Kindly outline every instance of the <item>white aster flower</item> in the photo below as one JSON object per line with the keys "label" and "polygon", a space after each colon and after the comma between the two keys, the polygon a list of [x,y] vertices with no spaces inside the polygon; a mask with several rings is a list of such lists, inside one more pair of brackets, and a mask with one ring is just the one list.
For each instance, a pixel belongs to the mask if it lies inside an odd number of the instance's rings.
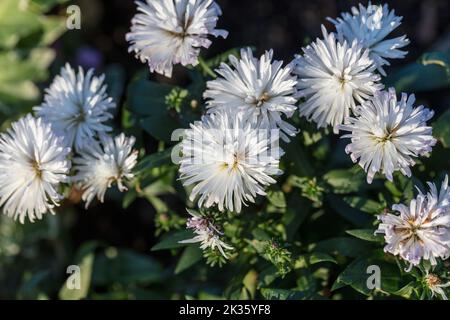
{"label": "white aster flower", "polygon": [[440,296],[442,300],[448,300],[448,298],[445,292],[444,288],[446,288],[450,286],[450,281],[446,282],[447,283],[442,283],[441,279],[435,275],[427,272],[425,279],[426,284],[430,291],[431,291],[431,295],[432,299],[435,296]]}
{"label": "white aster flower", "polygon": [[13,123],[6,133],[0,134],[0,203],[3,207],[3,213],[24,223],[27,216],[32,223],[36,218],[41,219],[43,215],[49,211],[53,214],[53,209],[63,197],[58,191],[59,184],[67,181],[71,163],[66,159],[71,150],[65,146],[63,138],[55,135],[50,124],[46,124],[40,119],[36,119],[29,114]]}
{"label": "white aster flower", "polygon": [[340,126],[340,129],[351,133],[342,136],[342,138],[351,138],[351,143],[346,146],[346,151],[355,163],[359,161],[359,165],[367,172],[367,182],[371,183],[375,174],[379,172],[385,175],[388,180],[392,181],[394,171],[400,171],[403,175],[411,176],[410,166],[414,166],[415,162],[413,158],[429,154],[436,141],[432,135],[432,128],[425,123],[433,116],[434,112],[422,106],[414,107],[415,95],[408,96],[403,93],[400,101],[397,101],[395,89],[391,88],[389,90],[376,93],[373,99],[362,104],[356,111],[356,116],[347,119],[348,124]]}
{"label": "white aster flower", "polygon": [[442,184],[439,192],[434,184],[428,183],[430,190],[426,195],[419,191],[418,197],[410,202],[409,206],[398,204],[393,205],[392,209],[400,214],[399,215],[389,213],[378,216],[381,221],[376,232],[384,234],[384,238],[387,243],[384,250],[394,255],[399,255],[401,258],[410,263],[410,267],[419,265],[422,259],[430,261],[431,265],[437,265],[436,258],[447,259],[450,254],[450,189],[448,186],[448,176],[446,176]]}
{"label": "white aster flower", "polygon": [[344,119],[350,115],[350,111],[355,109],[357,102],[362,103],[366,100],[371,98],[376,91],[382,89],[383,85],[376,83],[380,80],[380,76],[374,73],[375,65],[368,55],[368,51],[364,49],[354,41],[350,46],[346,41],[342,43],[336,41],[334,33],[329,34],[323,25],[322,30],[324,39],[318,39],[310,45],[303,49],[303,55],[296,55],[296,65],[294,72],[298,77],[298,96],[307,99],[299,107],[300,114],[317,123],[318,128],[329,125],[333,126],[333,132],[338,133],[338,126],[343,123]]}
{"label": "white aster flower", "polygon": [[339,41],[346,40],[349,42],[356,40],[366,48],[370,50],[370,57],[375,63],[379,72],[385,76],[386,74],[381,66],[390,64],[386,59],[403,58],[408,53],[399,49],[410,43],[406,35],[386,40],[385,39],[389,34],[401,24],[402,17],[396,16],[394,10],[390,11],[387,4],[383,5],[372,5],[369,0],[368,7],[359,4],[359,9],[355,7],[351,8],[351,13],[346,12],[341,14],[342,18],[333,19],[327,18],[335,25],[338,35]]}
{"label": "white aster flower", "polygon": [[187,219],[186,227],[194,231],[195,235],[192,239],[190,239],[179,241],[179,243],[187,244],[192,243],[196,243],[200,242],[200,248],[203,250],[210,248],[215,251],[216,247],[225,259],[229,258],[225,251],[226,250],[233,250],[233,247],[227,244],[219,238],[224,234],[218,230],[211,219],[203,217],[194,211],[187,209],[188,213],[193,217]]}
{"label": "white aster flower", "polygon": [[107,110],[115,108],[115,104],[106,92],[107,87],[104,83],[104,75],[97,77],[93,75],[94,70],[90,69],[86,74],[80,66],[77,74],[68,63],[61,70],[61,74],[56,76],[50,86],[46,91],[44,102],[39,106],[33,108],[37,116],[51,124],[56,133],[65,137],[68,145],[78,150],[89,144],[97,137],[111,130],[112,129],[103,123],[113,117]]}
{"label": "white aster flower", "polygon": [[283,61],[272,61],[273,51],[266,51],[259,60],[253,56],[251,49],[241,50],[241,59],[238,60],[235,56],[230,55],[229,60],[233,68],[224,63],[215,71],[223,77],[208,82],[204,96],[207,100],[208,113],[212,113],[223,110],[233,113],[239,113],[245,121],[253,121],[261,128],[280,129],[281,137],[288,143],[288,136],[294,136],[297,132],[296,128],[282,119],[282,115],[290,118],[296,109],[295,87],[297,83],[296,77],[291,75],[292,65],[282,67]]}
{"label": "white aster flower", "polygon": [[80,152],[78,156],[73,159],[74,167],[77,173],[73,178],[74,182],[78,183],[83,191],[82,198],[86,203],[86,209],[95,197],[102,202],[107,189],[111,187],[113,183],[117,183],[118,189],[122,192],[127,190],[124,182],[133,178],[132,170],[137,162],[137,151],[132,149],[135,142],[135,137],[127,137],[122,133],[114,138],[107,136],[103,136],[100,143],[96,142],[88,146]]}
{"label": "white aster flower", "polygon": [[271,176],[281,174],[279,166],[280,149],[274,145],[278,130],[269,137],[266,130],[260,130],[247,121],[244,125],[242,120],[225,112],[221,112],[205,116],[201,120],[191,124],[191,128],[186,130],[182,145],[182,158],[180,162],[180,177],[185,186],[194,185],[190,196],[191,202],[199,195],[198,206],[208,208],[217,203],[219,211],[227,210],[241,212],[242,202],[245,206],[247,201],[252,202],[257,195],[265,195],[264,188],[276,182]]}
{"label": "white aster flower", "polygon": [[184,66],[198,64],[198,57],[201,47],[207,48],[212,44],[208,37],[209,35],[226,38],[228,31],[215,29],[218,18],[221,14],[220,7],[213,0],[146,0],[146,2],[136,1],[139,13],[134,16],[130,32],[126,35],[126,39],[130,44],[129,51],[134,53],[143,62],[147,62],[151,72],[156,72],[171,77],[174,64],[180,63]]}

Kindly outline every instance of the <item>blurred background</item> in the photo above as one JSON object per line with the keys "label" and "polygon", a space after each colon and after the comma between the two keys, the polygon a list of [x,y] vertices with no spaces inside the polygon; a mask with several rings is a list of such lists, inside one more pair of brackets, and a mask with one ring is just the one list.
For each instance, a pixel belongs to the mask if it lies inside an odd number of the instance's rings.
{"label": "blurred background", "polygon": [[[0,298],[70,298],[72,293],[61,290],[66,276],[66,266],[72,263],[92,264],[85,252],[102,250],[93,267],[92,283],[96,288],[92,298],[179,298],[190,292],[185,286],[195,286],[195,281],[189,282],[189,277],[177,277],[173,275],[174,255],[169,251],[149,252],[156,241],[155,235],[168,217],[156,213],[154,208],[161,202],[172,203],[184,215],[184,204],[176,197],[164,194],[153,203],[140,197],[127,207],[124,203],[123,195],[111,189],[104,204],[96,203],[86,212],[77,194],[72,194],[70,202],[64,205],[56,216],[48,216],[38,222],[21,226],[4,216],[0,217]],[[128,53],[125,35],[129,31],[131,17],[136,13],[134,1],[128,0],[31,1],[31,16],[22,17],[23,12],[11,13],[7,3],[20,1],[0,0],[0,106],[2,129],[6,128],[10,121],[40,102],[44,90],[66,61],[87,68],[95,68],[97,74],[106,73],[110,91],[120,107],[126,100],[126,86],[135,75],[146,67]],[[223,12],[217,27],[230,31],[227,39],[214,39],[211,49],[202,51],[205,57],[213,57],[231,48],[253,46],[259,54],[273,47],[276,58],[287,62],[307,44],[319,36],[321,23],[332,31],[332,25],[326,21],[327,17],[337,17],[340,12],[347,11],[360,1],[317,0],[313,1],[287,0],[217,0]],[[438,51],[450,53],[450,0],[385,1],[400,15],[404,17],[402,24],[390,37],[406,34],[411,41],[406,59],[395,61],[386,69],[388,73],[400,72],[418,60],[424,52]],[[449,85],[434,85],[431,80],[429,89],[415,92],[418,100],[437,112],[436,120],[450,104]],[[81,9],[81,30],[66,30],[60,25],[66,16],[66,7],[76,3]],[[160,82],[183,84],[187,81],[186,70],[178,65],[171,80],[154,74],[149,77]],[[159,143],[148,136],[143,136],[143,143],[148,153],[154,152]],[[123,116],[119,107],[115,126],[120,127]],[[34,22],[32,14],[41,25],[37,31],[30,27]],[[10,40],[10,33],[18,30],[24,33]],[[44,51],[35,52],[37,40]],[[18,56],[12,59],[8,53],[13,49]],[[23,69],[24,79],[16,72]],[[165,190],[155,190],[154,197]],[[199,280],[207,274],[196,274]],[[10,27],[2,30],[2,23]],[[10,85],[12,80],[16,81],[14,87]],[[12,69],[15,62],[18,69]],[[113,264],[111,257],[117,258]],[[30,84],[29,79],[38,86]],[[219,282],[227,280],[225,276]]]}

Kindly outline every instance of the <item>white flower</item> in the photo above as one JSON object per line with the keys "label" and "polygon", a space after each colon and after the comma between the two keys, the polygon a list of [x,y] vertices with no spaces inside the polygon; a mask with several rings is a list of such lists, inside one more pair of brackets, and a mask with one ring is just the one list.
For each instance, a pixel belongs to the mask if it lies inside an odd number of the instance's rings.
{"label": "white flower", "polygon": [[241,212],[242,202],[245,206],[247,201],[254,202],[254,198],[258,195],[265,195],[264,188],[276,182],[271,176],[281,174],[281,170],[278,169],[280,153],[278,146],[273,146],[274,136],[267,137],[267,130],[259,130],[248,122],[244,125],[241,119],[224,112],[203,116],[202,121],[198,121],[185,131],[185,137],[182,143],[182,150],[183,156],[180,162],[180,177],[185,186],[194,185],[190,196],[191,202],[199,195],[198,206],[208,208],[217,203],[219,211],[227,210]]}
{"label": "white flower", "polygon": [[36,119],[30,114],[13,123],[6,133],[0,134],[0,203],[3,207],[3,213],[24,223],[26,216],[32,223],[36,218],[41,219],[43,214],[49,211],[54,214],[53,209],[63,197],[58,191],[59,184],[67,181],[71,163],[67,159],[70,149],[65,146],[63,138],[56,136],[53,132],[50,124],[46,124],[40,119]]}
{"label": "white flower", "polygon": [[427,194],[423,194],[419,191],[417,198],[412,200],[409,206],[398,204],[393,205],[392,209],[400,214],[399,215],[390,213],[377,216],[381,222],[376,233],[383,233],[386,242],[385,251],[399,256],[410,264],[409,270],[414,266],[418,266],[422,259],[430,261],[431,265],[437,265],[436,258],[448,259],[450,252],[450,189],[448,186],[448,176],[446,176],[442,184],[439,192],[434,184],[428,183],[430,190]]}
{"label": "white flower", "polygon": [[396,16],[394,10],[389,11],[388,5],[373,5],[369,2],[367,8],[359,3],[359,9],[355,7],[351,8],[352,13],[341,13],[342,18],[332,19],[328,18],[328,20],[334,23],[338,34],[339,41],[346,40],[349,42],[356,40],[366,48],[370,50],[370,56],[374,61],[378,70],[383,76],[387,75],[381,66],[390,64],[386,59],[403,58],[408,53],[399,49],[410,43],[405,34],[400,37],[384,40],[388,35],[401,24],[402,17]]}
{"label": "white flower", "polygon": [[379,172],[385,175],[388,180],[393,181],[393,172],[398,170],[409,177],[411,176],[410,166],[415,164],[414,157],[422,156],[428,154],[436,142],[432,135],[432,128],[425,123],[433,116],[434,112],[422,106],[414,108],[415,95],[408,96],[403,93],[400,101],[397,101],[396,93],[394,89],[390,87],[389,91],[382,91],[376,94],[372,100],[362,104],[356,111],[356,117],[347,118],[348,124],[340,126],[340,130],[352,132],[341,137],[344,138],[351,138],[351,143],[347,145],[346,151],[355,163],[359,161],[359,165],[367,172],[367,182],[371,183],[375,173]]}
{"label": "white flower", "polygon": [[443,288],[446,288],[450,286],[450,281],[446,282],[447,283],[442,283],[441,279],[435,275],[427,272],[425,279],[426,284],[427,286],[431,292],[431,296],[433,299],[433,297],[438,295],[440,296],[442,300],[448,300],[448,298]]}
{"label": "white flower", "polygon": [[275,129],[280,128],[282,140],[289,141],[288,136],[294,136],[297,132],[296,128],[283,120],[281,116],[291,117],[296,109],[297,99],[293,96],[296,91],[295,87],[297,83],[296,77],[291,75],[292,65],[282,68],[283,61],[272,61],[273,51],[266,51],[259,60],[254,58],[251,49],[241,50],[241,59],[239,60],[234,56],[230,55],[229,60],[234,69],[224,63],[215,71],[223,77],[207,82],[207,89],[203,95],[207,100],[208,113],[213,113],[224,109],[232,113],[240,113],[244,121],[254,121],[261,128]]}
{"label": "white flower", "polygon": [[136,57],[143,62],[147,62],[151,72],[156,72],[171,77],[174,64],[180,63],[184,66],[198,64],[198,57],[201,47],[208,48],[212,42],[207,39],[209,35],[226,38],[228,34],[227,31],[215,29],[218,18],[221,14],[220,7],[213,0],[147,0],[146,2],[136,1],[139,11],[132,20],[131,32],[126,35],[126,40],[130,43],[129,52],[135,51]]}
{"label": "white flower", "polygon": [[316,122],[318,128],[332,125],[335,133],[339,133],[338,127],[356,106],[356,102],[362,103],[373,96],[376,91],[382,89],[383,85],[376,83],[380,80],[380,76],[374,73],[375,66],[369,57],[368,52],[354,41],[350,46],[345,40],[342,44],[336,41],[334,33],[328,34],[324,26],[322,26],[324,40],[318,39],[310,45],[303,49],[303,55],[296,55],[296,65],[294,72],[298,77],[298,97],[303,97],[307,100],[299,105],[300,115]]}
{"label": "white flower", "polygon": [[178,242],[184,244],[201,242],[200,247],[203,250],[210,248],[215,251],[216,247],[225,259],[229,258],[225,251],[226,250],[233,250],[233,247],[227,244],[219,238],[224,234],[218,230],[210,219],[204,218],[194,211],[187,209],[188,213],[193,217],[188,219],[186,225],[188,229],[192,229],[195,235],[192,239],[183,240]]}
{"label": "white flower", "polygon": [[73,68],[67,63],[61,70],[61,74],[56,76],[50,86],[46,91],[44,101],[40,106],[34,107],[37,116],[50,123],[57,134],[64,135],[69,146],[75,146],[75,150],[80,150],[85,145],[89,144],[97,137],[111,130],[111,128],[103,123],[113,117],[107,110],[115,108],[115,104],[106,92],[106,85],[104,85],[104,74],[97,78],[93,74],[93,69],[89,69],[86,75],[80,66],[77,74]]}
{"label": "white flower", "polygon": [[138,155],[136,150],[132,149],[136,139],[132,137],[127,138],[123,133],[114,138],[107,136],[101,136],[101,142],[93,143],[79,152],[79,156],[73,159],[74,167],[77,173],[73,178],[73,181],[78,183],[83,190],[82,198],[86,203],[86,209],[96,196],[102,203],[107,189],[110,188],[113,183],[117,183],[119,191],[123,192],[127,189],[123,182],[133,178],[132,170],[136,164]]}

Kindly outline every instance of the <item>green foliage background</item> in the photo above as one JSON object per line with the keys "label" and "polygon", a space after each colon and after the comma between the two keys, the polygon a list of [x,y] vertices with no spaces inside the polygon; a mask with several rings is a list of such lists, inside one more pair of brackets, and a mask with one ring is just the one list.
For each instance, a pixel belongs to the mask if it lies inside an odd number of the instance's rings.
{"label": "green foliage background", "polygon": [[[426,181],[440,181],[450,168],[450,108],[441,105],[432,121],[434,136],[439,140],[430,157],[420,159],[414,168],[412,179],[396,175],[393,184],[378,176],[370,186],[365,181],[365,173],[352,163],[344,151],[345,142],[326,130],[318,130],[312,125],[295,116],[292,121],[302,131],[291,143],[281,145],[286,153],[280,163],[284,173],[269,190],[266,198],[260,197],[240,214],[209,212],[204,213],[214,216],[225,233],[226,241],[237,249],[227,263],[215,252],[204,253],[195,245],[182,245],[177,242],[193,236],[184,227],[187,215],[185,208],[195,208],[195,204],[188,201],[189,192],[179,183],[176,165],[171,162],[170,155],[176,143],[170,140],[173,130],[188,127],[189,123],[199,119],[204,111],[202,95],[206,81],[215,76],[213,69],[231,54],[238,54],[238,48],[203,61],[199,67],[187,70],[188,78],[183,85],[173,85],[151,80],[145,66],[127,82],[123,68],[116,64],[107,66],[105,70],[110,93],[119,104],[115,129],[137,136],[141,157],[136,170],[136,178],[125,195],[111,190],[107,200],[115,205],[97,206],[97,211],[126,212],[137,209],[136,203],[147,203],[143,215],[153,221],[147,230],[154,246],[134,246],[120,241],[110,242],[95,236],[74,242],[74,227],[79,221],[79,216],[95,214],[83,211],[76,195],[72,195],[55,216],[49,215],[37,223],[21,225],[4,216],[0,216],[0,298],[63,299],[223,299],[339,299],[396,298],[417,299],[431,297],[423,282],[424,269],[404,273],[405,264],[394,257],[383,253],[383,238],[374,235],[376,216],[395,203],[411,201],[416,192],[414,186],[423,188]],[[28,10],[21,10],[16,0],[1,0],[0,6],[0,121],[3,130],[15,119],[39,103],[55,52],[50,46],[65,30],[65,16],[53,8],[59,8],[64,1],[52,0],[30,0]],[[386,85],[408,93],[436,92],[450,87],[450,52],[426,52],[417,61],[391,71],[383,80]],[[82,290],[68,290],[65,285],[67,265],[79,264],[82,274]],[[366,285],[368,265],[378,264],[382,270],[381,290],[369,290]],[[439,265],[436,273],[444,279],[449,279],[447,262]]]}

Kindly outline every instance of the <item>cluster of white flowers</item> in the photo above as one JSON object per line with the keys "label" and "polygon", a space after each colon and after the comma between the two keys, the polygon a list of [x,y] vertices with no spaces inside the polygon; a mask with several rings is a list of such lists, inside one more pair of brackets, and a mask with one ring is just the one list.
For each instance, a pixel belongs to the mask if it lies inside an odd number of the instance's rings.
{"label": "cluster of white flowers", "polygon": [[[428,124],[434,112],[422,106],[414,107],[414,95],[402,94],[400,101],[394,89],[384,90],[381,80],[386,73],[383,67],[389,65],[388,59],[405,57],[406,51],[399,50],[410,42],[405,36],[385,39],[399,25],[402,19],[386,6],[371,5],[370,1],[366,8],[362,5],[336,19],[331,19],[337,33],[327,31],[322,25],[322,36],[307,46],[288,64],[273,59],[274,51],[268,50],[258,59],[250,49],[241,50],[240,57],[230,55],[228,64],[222,63],[216,71],[218,77],[208,82],[203,96],[206,102],[206,115],[185,130],[179,171],[181,180],[186,187],[191,186],[190,200],[205,208],[217,206],[218,210],[240,213],[243,205],[255,202],[257,195],[266,195],[266,188],[276,182],[275,177],[283,173],[278,166],[283,152],[278,145],[279,136],[287,144],[300,130],[287,121],[298,108],[300,116],[316,123],[318,128],[332,127],[334,132],[347,131],[341,138],[351,138],[345,152],[367,172],[367,182],[371,183],[377,172],[392,181],[395,170],[409,177],[416,158],[429,154],[436,141]],[[103,76],[96,77],[93,70],[77,72],[67,63],[47,90],[42,104],[34,108],[35,116],[30,114],[15,122],[7,132],[0,134],[0,202],[4,213],[24,223],[27,216],[32,222],[61,203],[64,184],[79,188],[87,208],[95,198],[103,202],[106,190],[116,183],[120,191],[126,190],[126,182],[133,178],[133,169],[137,162],[137,151],[133,150],[135,138],[123,135],[110,136],[112,129],[107,122],[114,117],[110,112],[116,105],[107,94]],[[150,71],[170,77],[175,64],[196,66],[199,62],[200,49],[211,46],[210,36],[227,38],[227,31],[216,29],[221,10],[214,0],[147,0],[136,2],[138,11],[131,23],[131,30],[126,36],[130,51],[149,66]],[[387,244],[384,250],[398,256],[415,266],[425,259],[435,265],[438,258],[446,259],[450,253],[450,191],[446,177],[439,192],[434,184],[429,183],[430,193],[421,193],[407,206],[398,203],[392,209],[400,214],[381,214],[378,232],[384,233]],[[226,250],[234,249],[220,239],[221,233],[212,221],[188,209],[190,216],[186,225],[197,235],[183,243],[201,242],[201,249],[217,249],[227,259]],[[434,286],[433,292],[441,294],[442,286]]]}
{"label": "cluster of white flowers", "polygon": [[[185,130],[180,165],[180,178],[185,186],[192,186],[190,201],[198,200],[198,206],[208,208],[216,205],[219,211],[227,210],[239,213],[244,205],[255,200],[256,196],[266,194],[265,188],[276,182],[274,177],[281,174],[278,163],[283,152],[274,142],[279,137],[288,143],[300,130],[285,120],[292,117],[298,106],[300,116],[316,123],[318,128],[331,126],[334,132],[349,131],[341,138],[351,138],[345,152],[367,172],[367,182],[371,183],[376,173],[381,173],[392,181],[395,170],[411,177],[411,168],[415,163],[414,158],[428,154],[436,142],[427,123],[434,113],[423,106],[414,107],[415,96],[403,94],[399,102],[394,89],[384,90],[380,77],[387,75],[383,67],[389,65],[388,59],[404,57],[407,52],[400,50],[410,42],[405,36],[386,39],[389,34],[400,25],[402,19],[386,6],[374,5],[370,3],[366,6],[353,7],[350,13],[344,13],[337,19],[330,19],[337,31],[329,33],[322,25],[322,39],[317,39],[285,66],[281,61],[273,60],[273,50],[268,50],[258,60],[250,49],[241,50],[240,57],[229,56],[229,64],[222,63],[216,71],[218,77],[208,82],[204,96],[208,114]],[[198,64],[199,48],[210,46],[209,35],[226,37],[227,32],[215,29],[221,10],[213,0],[148,0],[137,3],[139,12],[132,21],[131,31],[127,36],[131,50],[154,71],[171,77],[173,64],[194,65]],[[434,256],[447,256],[448,245],[442,242],[447,234],[440,229],[424,227],[424,237],[430,234],[443,236],[434,239],[440,243],[430,247],[416,241],[416,221],[411,243],[399,250],[399,244],[405,241],[397,236],[397,232],[405,232],[411,221],[419,219],[422,223],[434,219],[439,211],[431,196],[419,195],[411,210],[417,204],[417,213],[407,213],[406,207],[394,206],[403,213],[400,219],[392,215],[385,216],[380,229],[387,231],[388,250],[415,264],[422,256],[433,261]],[[193,217],[189,221],[198,234],[195,241],[201,241],[203,247],[214,247],[213,242],[207,241],[212,233],[193,221],[199,217]],[[392,220],[407,224],[399,228],[392,227]],[[428,208],[427,221],[423,220],[424,202]],[[424,245],[428,250],[417,253]]]}
{"label": "cluster of white flowers", "polygon": [[103,84],[104,76],[95,77],[92,69],[85,73],[80,67],[78,73],[67,63],[47,90],[42,104],[34,108],[35,116],[29,114],[15,122],[7,132],[0,134],[0,203],[5,214],[24,223],[27,217],[32,223],[36,218],[41,219],[46,212],[54,213],[54,209],[64,197],[62,191],[65,184],[80,188],[87,207],[96,195],[101,202],[107,189],[116,181],[120,191],[125,190],[124,181],[133,178],[132,170],[136,162],[137,152],[132,150],[135,141],[134,137],[127,138],[122,134],[113,139],[107,134],[113,129],[104,123],[113,117],[108,111],[116,106],[106,92],[107,86]]}

